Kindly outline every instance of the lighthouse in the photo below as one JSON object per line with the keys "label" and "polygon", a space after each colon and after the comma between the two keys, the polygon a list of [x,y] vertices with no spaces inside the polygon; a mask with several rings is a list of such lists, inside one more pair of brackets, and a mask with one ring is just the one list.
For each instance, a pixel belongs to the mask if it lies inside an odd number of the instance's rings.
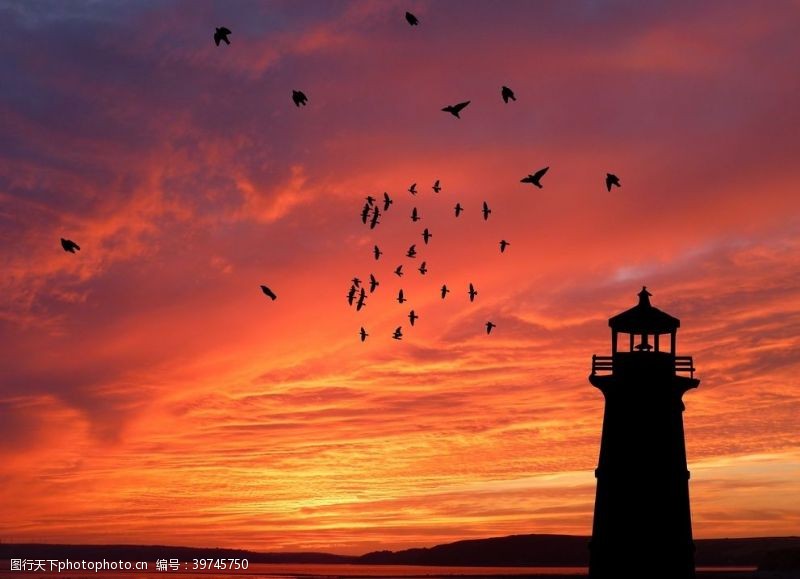
{"label": "lighthouse", "polygon": [[609,319],[611,331],[611,356],[593,355],[590,383],[603,393],[605,404],[599,461],[595,474],[597,485],[592,535],[590,546],[589,579],[616,579],[628,577],[648,577],[662,579],[695,579],[695,571],[689,495],[689,482],[682,415],[685,408],[682,399],[685,392],[698,386],[691,356],[677,356],[676,344],[678,319],[651,305],[649,292],[643,286],[637,305]]}

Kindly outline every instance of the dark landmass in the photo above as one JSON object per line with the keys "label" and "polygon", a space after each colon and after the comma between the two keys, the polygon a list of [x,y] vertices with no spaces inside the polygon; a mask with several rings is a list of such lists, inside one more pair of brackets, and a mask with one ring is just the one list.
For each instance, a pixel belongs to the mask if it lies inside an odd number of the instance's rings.
{"label": "dark landmass", "polygon": [[[459,541],[427,548],[417,548],[400,551],[376,551],[360,556],[351,556],[309,552],[289,553],[264,553],[234,549],[177,547],[167,546],[18,544],[0,543],[0,559],[22,558],[31,559],[96,559],[101,556],[109,560],[142,561],[177,558],[184,562],[197,558],[246,558],[251,563],[271,563],[292,564],[305,563],[328,564],[418,565],[437,566],[490,566],[507,567],[588,566],[588,537],[567,535],[514,535],[505,537]],[[755,567],[768,571],[786,571],[800,568],[800,537],[767,537],[761,538],[696,540],[696,563],[698,567]]]}
{"label": "dark landmass", "polygon": [[788,548],[768,552],[759,565],[759,569],[767,571],[776,571],[793,570],[797,571],[800,577],[800,549],[794,548],[795,549]]}
{"label": "dark landmass", "polygon": [[445,566],[588,566],[588,537],[565,535],[514,535],[506,537],[460,541],[427,548],[417,548],[394,552],[390,551],[379,551],[366,554],[360,558],[360,562],[371,564],[424,565]]}
{"label": "dark landmass", "polygon": [[[359,562],[378,564],[478,566],[588,566],[588,545],[589,537],[565,535],[515,535],[507,537],[460,541],[428,548],[411,549],[397,552],[381,551],[366,554],[361,557]],[[700,567],[735,566],[765,566],[774,560],[772,569],[787,569],[778,565],[792,560],[792,553],[796,557],[800,555],[800,537],[769,537],[761,538],[696,540],[696,565]]]}
{"label": "dark landmass", "polygon": [[[788,554],[794,553],[795,560],[800,559],[800,537],[771,537],[767,538],[718,539],[696,540],[696,565],[701,566],[757,566],[761,569],[766,569],[769,561],[773,561],[771,569],[776,570],[783,570],[791,568],[780,564],[788,561]],[[779,553],[783,555],[779,558],[775,555]]]}

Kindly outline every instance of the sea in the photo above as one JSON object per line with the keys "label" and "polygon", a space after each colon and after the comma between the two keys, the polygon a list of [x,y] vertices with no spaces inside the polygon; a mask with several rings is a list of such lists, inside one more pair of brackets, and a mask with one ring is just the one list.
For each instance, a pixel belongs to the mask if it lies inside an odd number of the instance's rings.
{"label": "sea", "polygon": [[[0,578],[36,579],[40,578],[55,579],[140,579],[190,579],[194,578],[211,579],[254,579],[258,578],[269,579],[391,579],[454,579],[458,578],[475,579],[502,578],[569,579],[586,578],[589,570],[585,567],[479,567],[388,565],[318,564],[250,564],[247,569],[233,570],[208,569],[204,570],[193,570],[191,563],[179,563],[176,568],[168,566],[158,571],[155,562],[149,562],[147,570],[117,570],[113,571],[63,570],[11,570],[10,561],[0,561]],[[711,579],[750,579],[760,577],[753,567],[698,568],[698,576]]]}

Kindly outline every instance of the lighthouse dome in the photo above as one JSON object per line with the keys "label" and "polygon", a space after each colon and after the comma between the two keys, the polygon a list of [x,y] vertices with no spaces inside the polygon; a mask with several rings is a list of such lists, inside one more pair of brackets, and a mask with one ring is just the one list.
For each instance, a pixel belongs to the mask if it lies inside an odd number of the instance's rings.
{"label": "lighthouse dome", "polygon": [[609,325],[614,331],[632,334],[664,334],[674,332],[680,325],[680,320],[651,305],[650,300],[651,295],[644,286],[639,294],[639,303],[635,306],[610,318]]}

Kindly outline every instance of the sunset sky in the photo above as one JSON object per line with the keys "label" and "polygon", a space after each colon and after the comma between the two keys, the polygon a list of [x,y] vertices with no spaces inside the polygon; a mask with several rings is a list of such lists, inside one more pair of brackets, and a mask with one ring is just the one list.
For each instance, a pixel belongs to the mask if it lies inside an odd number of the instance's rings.
{"label": "sunset sky", "polygon": [[[653,293],[652,304],[681,319],[677,353],[693,356],[701,387],[686,394],[685,428],[695,537],[800,535],[800,81],[799,2],[477,1],[74,1],[0,2],[0,242],[0,540],[10,542],[139,543],[358,553],[520,533],[590,534],[604,398],[588,381],[592,354],[610,354],[609,317],[634,305],[643,284]],[[346,303],[350,279],[374,273],[381,284],[360,313]],[[359,221],[364,198],[387,192],[396,200],[373,232]],[[231,45],[215,46],[211,36],[219,25],[231,29]],[[518,181],[547,165],[542,190]],[[59,237],[74,239],[83,249],[74,255],[61,250]],[[470,99],[459,120],[439,109]],[[606,191],[605,173],[619,174],[622,187]],[[294,107],[291,90],[305,91],[309,106]],[[503,104],[500,86],[512,87],[518,101]],[[274,303],[260,292],[261,283],[278,293]],[[493,209],[487,222],[479,214],[483,200]],[[413,28],[403,18],[408,9],[421,21]],[[421,317],[412,329],[406,317],[411,308]],[[401,287],[410,301],[400,306],[394,298]],[[444,282],[453,290],[444,301],[437,293]],[[370,251],[376,242],[385,253],[377,262]],[[426,226],[434,236],[426,247],[420,234]],[[390,339],[396,326],[403,326],[403,341]],[[420,257],[404,257],[413,242]],[[469,282],[480,292],[470,304]]]}

